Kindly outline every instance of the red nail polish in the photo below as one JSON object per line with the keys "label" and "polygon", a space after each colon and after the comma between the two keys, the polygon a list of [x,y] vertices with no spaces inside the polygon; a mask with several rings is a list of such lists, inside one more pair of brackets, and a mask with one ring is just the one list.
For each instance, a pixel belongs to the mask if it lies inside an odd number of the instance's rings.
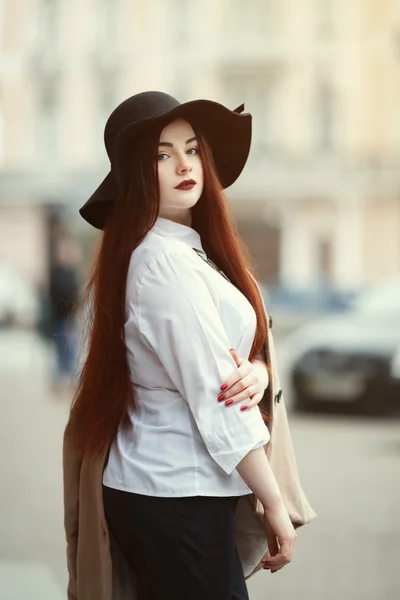
{"label": "red nail polish", "polygon": [[247,405],[243,406],[239,409],[242,411],[246,410],[248,407]]}
{"label": "red nail polish", "polygon": [[228,386],[227,384],[223,384],[220,388],[223,392],[224,391],[226,390]]}
{"label": "red nail polish", "polygon": [[225,403],[226,406],[231,406],[229,405],[233,404],[233,400],[227,400]]}
{"label": "red nail polish", "polygon": [[224,394],[220,394],[222,395],[218,396],[218,401],[220,402],[224,400],[225,399],[225,395]]}

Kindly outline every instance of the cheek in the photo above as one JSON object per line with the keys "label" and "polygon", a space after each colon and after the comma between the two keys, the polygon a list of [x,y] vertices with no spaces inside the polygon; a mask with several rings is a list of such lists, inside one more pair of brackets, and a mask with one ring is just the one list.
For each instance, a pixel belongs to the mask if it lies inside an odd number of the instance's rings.
{"label": "cheek", "polygon": [[165,190],[167,183],[167,175],[166,170],[159,166],[158,169],[158,178],[159,192],[161,197],[162,195],[164,190]]}
{"label": "cheek", "polygon": [[197,155],[193,160],[192,165],[193,169],[196,173],[198,179],[203,179],[203,169],[202,162],[199,155]]}
{"label": "cheek", "polygon": [[197,171],[198,175],[197,174],[198,179],[198,183],[202,184],[201,185],[201,188],[203,188],[204,182],[204,177],[202,164],[200,159],[199,158],[199,163],[197,167]]}

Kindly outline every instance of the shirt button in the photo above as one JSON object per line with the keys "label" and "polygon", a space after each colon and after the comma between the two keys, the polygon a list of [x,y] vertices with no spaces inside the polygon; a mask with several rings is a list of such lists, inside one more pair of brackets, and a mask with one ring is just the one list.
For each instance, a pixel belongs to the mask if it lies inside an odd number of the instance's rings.
{"label": "shirt button", "polygon": [[281,388],[276,395],[275,398],[276,402],[280,403],[281,398],[283,392]]}
{"label": "shirt button", "polygon": [[269,315],[269,328],[272,329],[273,324],[273,320],[272,315]]}

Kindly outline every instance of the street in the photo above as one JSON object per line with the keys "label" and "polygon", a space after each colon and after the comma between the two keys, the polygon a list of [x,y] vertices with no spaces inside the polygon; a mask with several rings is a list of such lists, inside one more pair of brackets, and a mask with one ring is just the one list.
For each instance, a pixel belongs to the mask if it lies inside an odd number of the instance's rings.
{"label": "street", "polygon": [[[268,572],[261,572],[248,581],[251,600],[379,600],[397,600],[400,596],[400,578],[398,566],[400,557],[400,526],[396,511],[400,505],[400,419],[347,418],[336,415],[290,416],[291,427],[302,483],[318,517],[313,523],[299,530],[294,562],[273,576]],[[55,397],[48,388],[51,353],[49,349],[30,334],[18,332],[0,332],[0,474],[2,485],[2,509],[0,515],[0,600],[57,600],[66,598],[65,548],[62,515],[61,441],[68,408],[67,397]]]}

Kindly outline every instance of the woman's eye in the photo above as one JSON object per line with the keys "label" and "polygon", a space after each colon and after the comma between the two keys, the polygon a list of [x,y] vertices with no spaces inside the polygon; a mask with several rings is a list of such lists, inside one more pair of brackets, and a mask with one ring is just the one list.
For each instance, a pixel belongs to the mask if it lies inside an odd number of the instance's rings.
{"label": "woman's eye", "polygon": [[168,154],[164,153],[160,153],[159,155],[158,153],[158,160],[166,160],[167,157],[168,159]]}
{"label": "woman's eye", "polygon": [[193,148],[188,149],[187,153],[191,155],[195,155],[198,154],[198,148],[193,147]]}

